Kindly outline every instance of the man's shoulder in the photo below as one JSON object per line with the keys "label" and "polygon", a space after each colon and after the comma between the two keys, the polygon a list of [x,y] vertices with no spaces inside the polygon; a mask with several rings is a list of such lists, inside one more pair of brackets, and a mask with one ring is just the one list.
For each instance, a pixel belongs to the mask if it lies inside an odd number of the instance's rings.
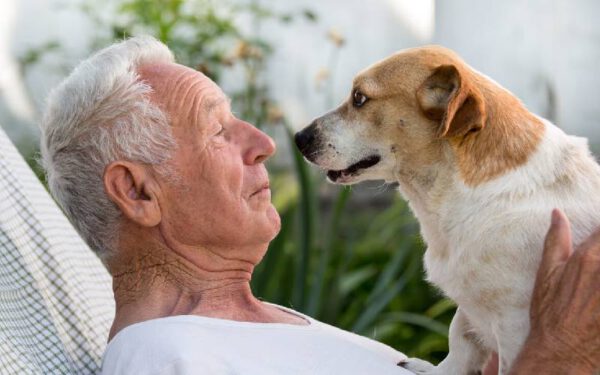
{"label": "man's shoulder", "polygon": [[[128,326],[118,333],[108,345],[103,358],[103,373],[118,374],[132,373],[135,369],[136,373],[163,374],[177,373],[186,374],[180,369],[201,363],[207,366],[210,359],[215,357],[209,351],[210,346],[207,342],[210,338],[206,328],[201,325],[195,324],[185,317],[170,317],[145,321]],[[176,372],[164,371],[163,369],[176,369]]]}
{"label": "man's shoulder", "polygon": [[103,373],[115,375],[137,373],[166,375],[196,373],[202,368],[202,373],[223,374],[262,374],[300,373],[313,374],[346,373],[398,373],[397,363],[407,357],[393,349],[375,341],[334,327],[307,317],[308,325],[242,322],[195,316],[179,316],[158,319],[132,325],[119,332],[111,342],[104,356]]}

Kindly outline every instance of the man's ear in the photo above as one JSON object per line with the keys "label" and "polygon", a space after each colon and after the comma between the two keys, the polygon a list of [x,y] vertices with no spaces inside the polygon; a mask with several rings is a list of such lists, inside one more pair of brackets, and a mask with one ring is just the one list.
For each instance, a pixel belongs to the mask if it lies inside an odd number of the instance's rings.
{"label": "man's ear", "polygon": [[417,91],[417,99],[422,110],[426,117],[432,120],[439,121],[440,125],[438,132],[439,137],[451,138],[463,136],[470,132],[477,131],[483,128],[485,124],[485,107],[481,94],[457,69],[454,65],[441,65],[434,70]]}
{"label": "man's ear", "polygon": [[105,168],[103,179],[104,187],[109,199],[119,207],[124,216],[142,226],[149,227],[157,226],[161,219],[161,213],[156,190],[158,187],[153,175],[143,166],[133,163],[125,161],[116,161],[111,163]]}

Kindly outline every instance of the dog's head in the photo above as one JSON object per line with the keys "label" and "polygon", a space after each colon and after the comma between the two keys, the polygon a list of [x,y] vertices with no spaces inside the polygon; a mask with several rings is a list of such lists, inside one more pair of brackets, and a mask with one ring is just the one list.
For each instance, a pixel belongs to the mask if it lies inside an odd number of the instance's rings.
{"label": "dog's head", "polygon": [[441,47],[431,46],[402,51],[362,71],[354,80],[349,98],[336,109],[315,120],[295,136],[297,146],[307,160],[326,170],[329,179],[334,183],[351,184],[361,181],[379,179],[395,182],[399,170],[405,167],[420,168],[435,163],[443,152],[442,142],[452,139],[460,139],[483,128],[485,124],[486,112],[484,102],[476,81],[480,78],[453,52]]}

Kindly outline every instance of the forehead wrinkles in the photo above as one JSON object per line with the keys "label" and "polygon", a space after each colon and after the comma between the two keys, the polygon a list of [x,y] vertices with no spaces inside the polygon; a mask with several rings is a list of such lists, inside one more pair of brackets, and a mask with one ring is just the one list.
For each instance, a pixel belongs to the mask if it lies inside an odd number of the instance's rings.
{"label": "forehead wrinkles", "polygon": [[221,92],[219,91],[218,95],[212,96],[205,98],[204,102],[202,105],[205,112],[209,116],[218,109],[220,106],[225,105],[227,109],[230,109],[230,102],[231,102],[230,98],[226,96]]}
{"label": "forehead wrinkles", "polygon": [[169,99],[167,105],[172,111],[173,118],[177,124],[172,124],[181,126],[183,122],[192,125],[198,125],[201,120],[206,120],[214,110],[218,106],[227,101],[227,99],[217,86],[210,81],[209,79],[194,71],[185,71],[176,76],[167,86],[167,91]]}
{"label": "forehead wrinkles", "polygon": [[189,72],[182,72],[173,82],[173,86],[170,97],[169,107],[176,109],[180,119],[192,122],[198,119],[203,112],[203,104],[210,88],[210,86],[199,77]]}

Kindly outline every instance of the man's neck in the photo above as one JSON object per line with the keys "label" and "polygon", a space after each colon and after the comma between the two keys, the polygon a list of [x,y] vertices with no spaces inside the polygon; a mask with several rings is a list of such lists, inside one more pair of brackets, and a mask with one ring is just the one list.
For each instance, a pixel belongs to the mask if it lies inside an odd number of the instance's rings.
{"label": "man's neck", "polygon": [[113,287],[116,304],[116,316],[109,336],[109,340],[119,331],[129,325],[147,320],[177,315],[197,315],[231,320],[261,322],[282,322],[294,324],[306,324],[302,320],[262,303],[252,295],[250,284],[254,264],[244,261],[223,258],[218,256],[216,252],[198,250],[191,260],[169,249],[159,248],[130,251],[113,260],[109,265],[113,278]]}

